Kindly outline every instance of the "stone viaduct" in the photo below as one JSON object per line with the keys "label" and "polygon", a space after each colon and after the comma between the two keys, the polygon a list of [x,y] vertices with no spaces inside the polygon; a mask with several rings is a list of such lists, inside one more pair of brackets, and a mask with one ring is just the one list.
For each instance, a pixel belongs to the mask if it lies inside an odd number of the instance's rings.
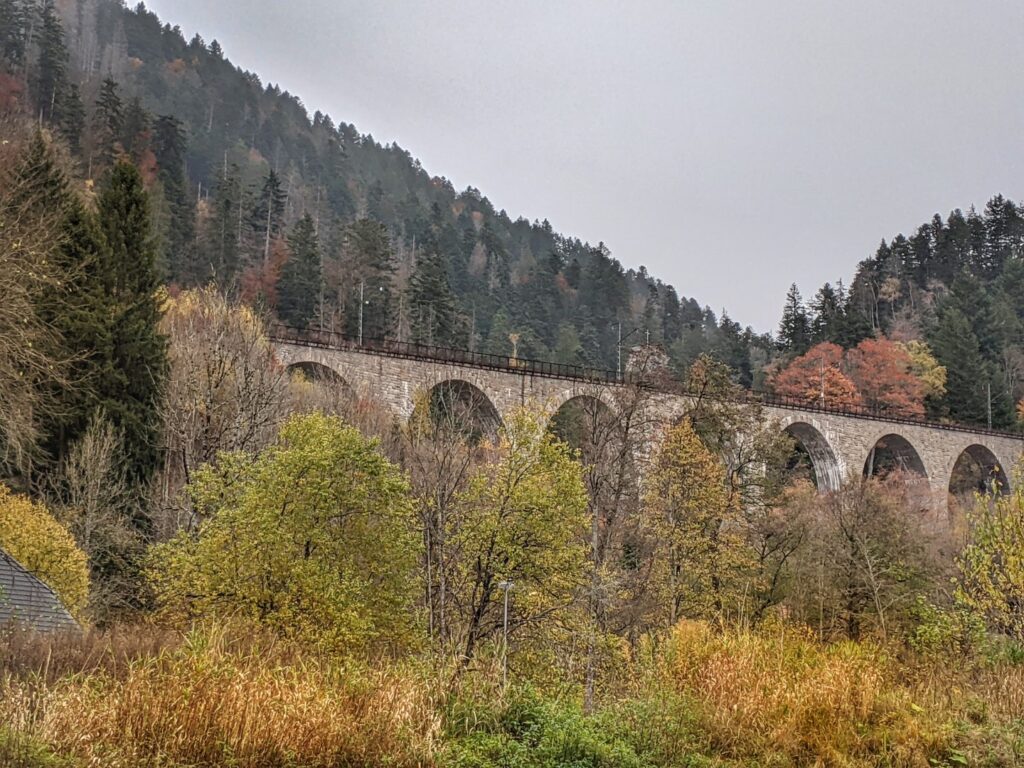
{"label": "stone viaduct", "polygon": [[[616,374],[452,350],[439,350],[391,342],[371,347],[336,341],[315,341],[308,335],[274,334],[274,344],[281,364],[329,378],[356,395],[380,402],[402,420],[410,418],[419,398],[427,398],[440,387],[452,388],[477,403],[484,417],[497,425],[512,411],[525,405],[535,405],[552,414],[578,398],[596,398],[614,411],[624,390]],[[878,449],[916,475],[944,508],[954,468],[961,459],[969,456],[975,468],[1009,488],[1010,478],[1024,451],[1024,437],[989,430],[794,405],[765,404],[766,416],[791,435],[810,457],[819,490],[836,490],[847,476],[869,472]],[[687,409],[687,396],[658,391],[650,400],[651,422],[668,425]]]}

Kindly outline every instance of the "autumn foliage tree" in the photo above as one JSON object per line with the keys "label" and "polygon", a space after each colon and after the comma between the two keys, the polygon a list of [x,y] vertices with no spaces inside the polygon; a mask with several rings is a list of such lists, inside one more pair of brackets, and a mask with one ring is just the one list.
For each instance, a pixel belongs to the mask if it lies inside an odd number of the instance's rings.
{"label": "autumn foliage tree", "polygon": [[985,618],[989,627],[1018,641],[1024,640],[1024,490],[1018,487],[1008,494],[997,492],[978,497],[968,513],[969,532],[967,545],[956,561],[960,572],[956,593],[957,602]]}
{"label": "autumn foliage tree", "polygon": [[81,615],[87,606],[89,594],[89,568],[86,554],[77,546],[71,533],[57,521],[45,506],[25,496],[12,493],[7,486],[0,484],[0,547],[52,589],[72,614]]}
{"label": "autumn foliage tree", "polygon": [[924,417],[925,385],[912,372],[914,362],[906,348],[899,344],[882,338],[864,340],[854,349],[847,352],[847,368],[865,403],[869,407],[895,411],[907,416]]}
{"label": "autumn foliage tree", "polygon": [[775,394],[809,404],[840,408],[861,406],[863,402],[861,395],[853,381],[843,371],[844,354],[842,348],[830,342],[824,342],[813,347],[806,353],[798,357],[772,377],[769,384]]}
{"label": "autumn foliage tree", "polygon": [[197,531],[182,531],[170,542],[153,548],[150,575],[164,617],[184,621],[199,617],[233,617],[251,620],[277,633],[334,652],[349,654],[402,647],[411,641],[415,620],[417,546],[413,506],[408,482],[399,469],[380,454],[376,443],[335,417],[311,414],[292,417],[282,429],[278,442],[255,457],[243,452],[224,454],[217,465],[203,467],[193,483],[193,496],[201,521]]}
{"label": "autumn foliage tree", "polygon": [[726,592],[737,565],[735,555],[743,549],[734,529],[728,526],[729,506],[726,492],[724,468],[701,441],[687,419],[668,431],[656,454],[647,482],[645,501],[645,515],[648,529],[658,543],[654,576],[664,623],[671,627],[682,617],[712,617],[721,615]]}
{"label": "autumn foliage tree", "polygon": [[471,660],[485,641],[495,638],[503,627],[503,582],[514,584],[510,632],[517,636],[533,632],[535,637],[546,638],[561,625],[588,577],[585,542],[587,501],[582,466],[573,456],[569,448],[550,435],[537,415],[525,410],[513,414],[501,432],[497,460],[481,466],[472,476],[449,518],[450,555],[457,560],[452,587],[462,629],[464,661]]}
{"label": "autumn foliage tree", "polygon": [[937,365],[924,345],[911,347],[882,338],[863,339],[854,349],[845,351],[837,345],[829,342],[819,344],[784,367],[771,378],[770,387],[777,394],[810,404],[841,408],[862,406],[895,412],[903,416],[924,417],[926,396],[940,394],[944,385],[944,371]]}

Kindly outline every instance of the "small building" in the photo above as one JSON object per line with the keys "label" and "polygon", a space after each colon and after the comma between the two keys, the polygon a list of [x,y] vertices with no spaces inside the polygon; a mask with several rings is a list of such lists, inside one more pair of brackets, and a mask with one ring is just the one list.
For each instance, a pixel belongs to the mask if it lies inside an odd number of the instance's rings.
{"label": "small building", "polygon": [[0,549],[0,627],[18,626],[42,632],[49,632],[79,629],[78,624],[51,588],[26,569],[6,552]]}

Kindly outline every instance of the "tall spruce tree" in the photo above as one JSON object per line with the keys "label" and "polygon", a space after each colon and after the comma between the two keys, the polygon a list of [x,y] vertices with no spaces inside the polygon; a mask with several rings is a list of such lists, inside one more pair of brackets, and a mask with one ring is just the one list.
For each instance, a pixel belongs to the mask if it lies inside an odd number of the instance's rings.
{"label": "tall spruce tree", "polygon": [[98,176],[100,172],[112,165],[124,150],[121,140],[124,127],[124,107],[116,81],[108,77],[103,82],[95,104],[92,127],[93,140],[92,155],[93,176]]}
{"label": "tall spruce tree", "polygon": [[180,121],[173,116],[161,116],[156,121],[154,127],[153,147],[158,165],[158,177],[162,185],[166,207],[164,212],[165,230],[163,262],[166,266],[171,280],[188,284],[197,284],[203,277],[196,261],[195,234],[195,210],[189,190],[185,166],[187,142],[184,130]]}
{"label": "tall spruce tree", "polygon": [[41,423],[42,446],[50,463],[57,464],[65,457],[70,446],[83,435],[95,410],[99,406],[98,386],[108,371],[111,349],[110,320],[113,314],[103,277],[104,244],[95,220],[72,190],[42,134],[37,134],[17,170],[17,186],[38,209],[40,218],[55,217],[61,234],[60,247],[54,255],[56,271],[62,278],[49,284],[37,299],[41,315],[56,332],[60,347],[52,353],[55,359],[68,360],[67,383],[51,393],[58,406]]}
{"label": "tall spruce tree", "polygon": [[65,96],[60,125],[61,132],[65,138],[72,153],[78,157],[81,153],[81,143],[85,125],[85,113],[79,86],[75,84],[70,84]]}
{"label": "tall spruce tree", "polygon": [[65,41],[64,32],[56,8],[54,0],[43,0],[39,10],[40,16],[40,29],[38,37],[39,58],[33,73],[32,83],[37,111],[42,119],[55,124],[59,123],[68,93],[68,78],[69,56]]}
{"label": "tall spruce tree", "polygon": [[[345,264],[351,280],[350,288],[354,295],[359,288],[363,298],[363,333],[365,338],[382,339],[390,336],[393,329],[392,313],[395,261],[390,239],[386,227],[378,221],[371,219],[361,219],[345,227],[344,239]],[[360,314],[357,301],[346,304],[346,330],[349,335],[357,334]]]}
{"label": "tall spruce tree", "polygon": [[25,3],[21,0],[0,0],[0,65],[12,72],[21,70],[24,64],[28,23],[28,10]]}
{"label": "tall spruce tree", "polygon": [[209,272],[203,279],[211,277],[223,291],[230,292],[235,288],[240,268],[243,236],[243,213],[244,207],[243,190],[238,167],[225,163],[214,193],[211,219],[205,230],[204,247],[206,268]]}
{"label": "tall spruce tree", "polygon": [[322,275],[321,250],[313,218],[308,213],[295,224],[289,238],[289,256],[283,266],[277,288],[278,297],[277,312],[280,319],[287,325],[304,328],[316,317],[321,289]]}
{"label": "tall spruce tree", "polygon": [[101,406],[122,431],[128,468],[133,479],[145,482],[157,467],[160,453],[160,404],[167,372],[166,338],[159,332],[158,324],[161,316],[158,293],[160,285],[156,267],[156,250],[151,229],[149,200],[138,169],[123,161],[116,164],[106,180],[99,198],[98,216],[104,244],[104,262],[101,268],[112,315],[109,366],[98,386]]}
{"label": "tall spruce tree", "polygon": [[254,236],[254,262],[257,251],[264,264],[268,263],[271,255],[271,243],[283,232],[286,197],[279,176],[272,169],[268,174],[251,215],[250,224]]}
{"label": "tall spruce tree", "polygon": [[446,262],[436,241],[430,238],[425,248],[420,254],[409,283],[408,301],[411,335],[413,342],[439,346],[457,346],[458,318],[455,298],[451,290]]}
{"label": "tall spruce tree", "polygon": [[943,307],[936,325],[931,334],[930,343],[936,358],[947,369],[947,378],[945,403],[950,417],[959,422],[986,424],[988,411],[987,390],[990,380],[989,367],[982,354],[979,341],[967,317],[956,306]]}
{"label": "tall spruce tree", "polygon": [[810,346],[811,334],[811,329],[809,317],[797,285],[793,284],[788,291],[778,334],[778,344],[783,351],[797,355],[805,353]]}

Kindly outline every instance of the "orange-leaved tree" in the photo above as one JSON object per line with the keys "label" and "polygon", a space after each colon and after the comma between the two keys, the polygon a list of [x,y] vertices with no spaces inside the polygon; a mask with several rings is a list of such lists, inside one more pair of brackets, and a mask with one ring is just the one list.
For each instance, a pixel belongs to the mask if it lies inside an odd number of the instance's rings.
{"label": "orange-leaved tree", "polygon": [[844,355],[842,348],[835,344],[826,342],[812,347],[807,353],[795,359],[771,377],[768,385],[775,394],[812,405],[822,405],[830,407],[854,407],[862,405],[863,401],[857,386],[843,371]]}
{"label": "orange-leaved tree", "polygon": [[926,393],[924,383],[912,372],[914,361],[904,346],[884,338],[863,340],[856,348],[849,351],[846,356],[848,373],[860,392],[865,403],[870,407],[894,411],[907,416],[924,417],[924,402]]}

